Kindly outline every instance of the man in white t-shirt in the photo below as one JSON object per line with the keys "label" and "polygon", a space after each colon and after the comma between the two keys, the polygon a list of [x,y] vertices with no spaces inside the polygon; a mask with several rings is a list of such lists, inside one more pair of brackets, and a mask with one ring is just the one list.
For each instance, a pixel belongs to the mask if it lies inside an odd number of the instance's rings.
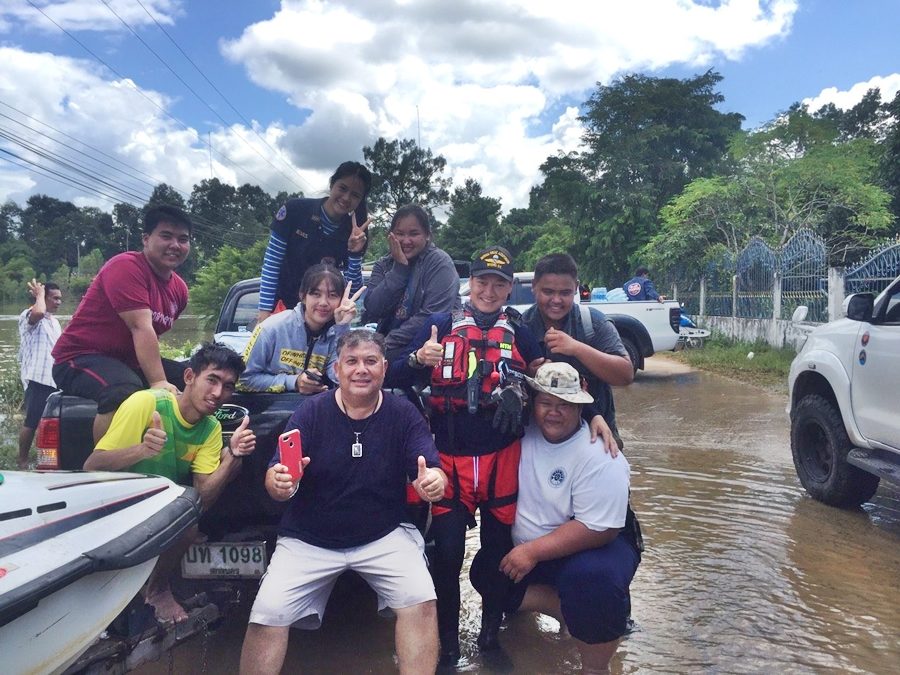
{"label": "man in white t-shirt", "polygon": [[[629,585],[640,561],[639,539],[629,511],[629,465],[623,455],[604,452],[590,442],[590,431],[581,418],[581,405],[592,402],[592,397],[581,389],[578,373],[570,364],[553,362],[542,365],[533,379],[527,378],[534,392],[531,424],[522,440],[517,510],[512,532],[514,548],[502,559],[499,572],[512,581],[505,612],[533,611],[551,615],[567,627],[580,650],[583,673],[608,673],[608,665],[625,631],[630,611]],[[496,582],[499,576],[494,570],[480,569],[475,559],[471,577],[476,590]]]}

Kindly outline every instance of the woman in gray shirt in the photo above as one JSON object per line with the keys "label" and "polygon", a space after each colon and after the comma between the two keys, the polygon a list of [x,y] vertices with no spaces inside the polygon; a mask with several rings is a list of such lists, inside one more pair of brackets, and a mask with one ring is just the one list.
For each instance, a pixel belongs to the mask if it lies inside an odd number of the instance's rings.
{"label": "woman in gray shirt", "polygon": [[459,276],[449,255],[432,243],[429,215],[421,206],[411,204],[399,208],[392,220],[388,236],[390,252],[375,263],[364,298],[365,322],[378,322],[378,331],[386,336],[387,358],[392,361],[406,346],[432,313],[453,311],[461,307],[459,296]]}

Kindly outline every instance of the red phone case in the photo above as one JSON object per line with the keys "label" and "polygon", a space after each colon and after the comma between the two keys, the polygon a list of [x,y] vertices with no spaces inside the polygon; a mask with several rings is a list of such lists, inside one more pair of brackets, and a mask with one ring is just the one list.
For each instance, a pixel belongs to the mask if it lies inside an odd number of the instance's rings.
{"label": "red phone case", "polygon": [[281,463],[288,467],[290,475],[293,481],[298,480],[302,475],[302,454],[301,439],[299,430],[295,429],[279,435],[279,450]]}

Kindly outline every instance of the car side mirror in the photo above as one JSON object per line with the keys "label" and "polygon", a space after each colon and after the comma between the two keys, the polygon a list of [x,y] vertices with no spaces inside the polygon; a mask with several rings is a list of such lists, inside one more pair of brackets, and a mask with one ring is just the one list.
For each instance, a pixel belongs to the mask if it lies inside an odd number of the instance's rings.
{"label": "car side mirror", "polygon": [[856,321],[867,322],[871,321],[874,305],[874,295],[870,293],[854,294],[848,297],[845,302],[845,313],[847,318]]}

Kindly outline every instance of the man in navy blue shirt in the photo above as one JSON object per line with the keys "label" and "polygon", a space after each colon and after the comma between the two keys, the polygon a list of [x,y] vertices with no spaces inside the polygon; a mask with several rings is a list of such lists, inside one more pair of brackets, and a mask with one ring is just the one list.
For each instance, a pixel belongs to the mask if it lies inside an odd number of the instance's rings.
{"label": "man in navy blue shirt", "polygon": [[340,388],[311,397],[293,414],[285,429],[300,431],[303,455],[301,475],[295,482],[277,453],[266,475],[266,489],[275,500],[290,502],[281,523],[276,549],[251,611],[241,659],[241,673],[280,673],[283,664],[290,626],[311,629],[320,627],[328,598],[338,576],[348,568],[357,571],[377,593],[380,610],[389,607],[396,616],[396,647],[401,673],[435,672],[438,655],[438,637],[434,587],[425,562],[423,538],[406,517],[406,484],[410,480],[420,497],[432,503],[441,499],[447,483],[426,421],[408,400],[381,392],[387,366],[383,336],[368,330],[352,330],[339,339],[336,370]]}
{"label": "man in navy blue shirt", "polygon": [[665,296],[660,295],[656,290],[652,282],[649,278],[649,270],[645,267],[641,266],[636,269],[633,278],[628,281],[622,286],[627,296],[628,300],[633,301],[655,300],[660,303],[665,300]]}

